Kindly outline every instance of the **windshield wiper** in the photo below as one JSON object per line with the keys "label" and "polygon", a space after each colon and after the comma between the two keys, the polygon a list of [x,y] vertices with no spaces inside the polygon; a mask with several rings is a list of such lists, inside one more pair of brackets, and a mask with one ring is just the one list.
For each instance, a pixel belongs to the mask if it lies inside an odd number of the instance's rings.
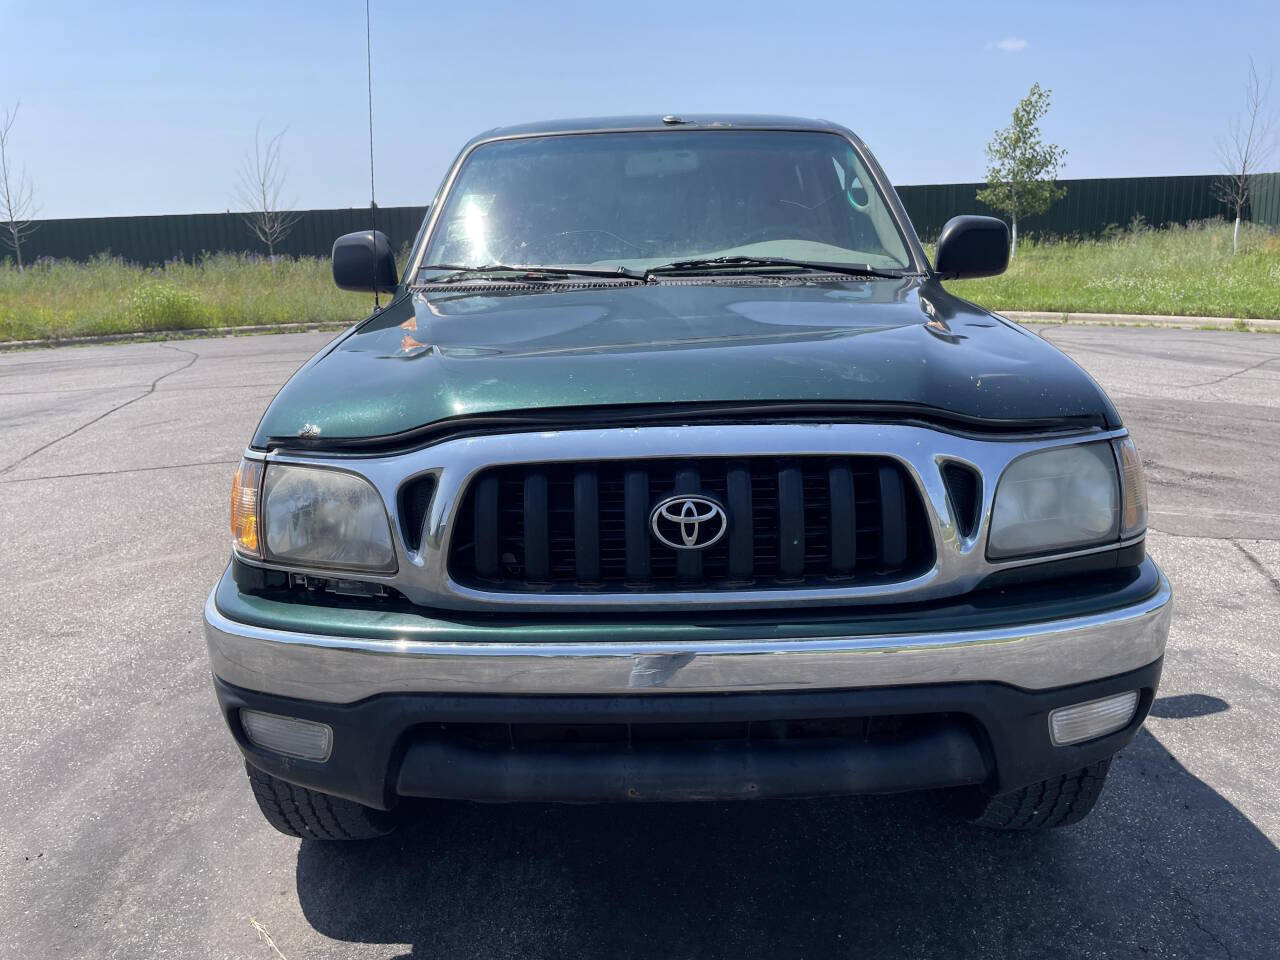
{"label": "windshield wiper", "polygon": [[512,274],[499,278],[516,282],[548,282],[574,276],[627,279],[642,281],[646,279],[645,275],[621,266],[610,269],[584,268],[551,266],[529,266],[494,264],[472,267],[456,264],[432,264],[421,267],[419,272],[426,270],[440,270],[451,271],[443,276],[419,281],[420,283],[449,284],[479,277],[491,277],[496,274]]}
{"label": "windshield wiper", "polygon": [[723,256],[719,257],[682,260],[649,268],[645,273],[645,278],[657,275],[702,271],[722,266],[737,267],[786,267],[817,272],[898,279],[905,275],[904,271],[893,271],[873,267],[868,264],[842,264],[773,257],[739,256]]}
{"label": "windshield wiper", "polygon": [[842,264],[773,257],[739,256],[724,256],[712,258],[687,259],[651,267],[642,273],[625,267],[599,268],[494,264],[472,267],[459,264],[432,264],[421,267],[419,271],[437,270],[448,271],[443,276],[418,280],[419,284],[451,284],[479,278],[497,279],[513,282],[551,282],[568,277],[594,277],[647,282],[651,277],[688,272],[703,272],[720,267],[744,268],[763,267],[776,267],[823,273],[901,279],[906,273],[877,268],[867,264]]}

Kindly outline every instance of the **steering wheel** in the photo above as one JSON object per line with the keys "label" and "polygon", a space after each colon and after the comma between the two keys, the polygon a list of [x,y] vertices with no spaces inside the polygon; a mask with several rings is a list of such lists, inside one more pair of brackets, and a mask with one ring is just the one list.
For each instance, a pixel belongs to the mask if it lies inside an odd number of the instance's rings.
{"label": "steering wheel", "polygon": [[[870,195],[866,188],[861,182],[859,178],[854,177],[845,192],[850,205],[856,210],[860,212],[864,212],[870,207]],[[860,193],[863,198],[863,202],[859,202],[856,195]]]}

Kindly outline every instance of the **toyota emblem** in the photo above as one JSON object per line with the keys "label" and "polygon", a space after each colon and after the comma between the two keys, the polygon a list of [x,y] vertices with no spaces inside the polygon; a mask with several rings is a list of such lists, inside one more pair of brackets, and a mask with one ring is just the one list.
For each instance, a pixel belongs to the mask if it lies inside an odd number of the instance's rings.
{"label": "toyota emblem", "polygon": [[702,550],[719,541],[727,531],[728,521],[724,508],[710,497],[691,495],[675,495],[661,500],[653,509],[650,516],[650,523],[653,536],[661,543],[675,550]]}

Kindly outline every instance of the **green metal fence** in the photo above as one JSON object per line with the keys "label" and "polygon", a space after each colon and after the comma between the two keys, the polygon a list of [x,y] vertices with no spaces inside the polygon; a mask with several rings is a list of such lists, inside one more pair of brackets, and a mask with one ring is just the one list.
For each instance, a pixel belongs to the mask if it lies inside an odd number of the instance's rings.
{"label": "green metal fence", "polygon": [[[105,252],[137,263],[152,264],[174,259],[194,259],[207,252],[266,252],[239,213],[223,213],[54,220],[43,221],[23,244],[24,260],[45,257],[84,260]],[[1063,180],[1067,194],[1043,215],[1023,219],[1018,225],[1022,234],[1097,236],[1110,225],[1127,226],[1140,214],[1148,224],[1156,226],[1224,217],[1228,210],[1213,195],[1214,175]],[[963,213],[996,213],[977,201],[976,194],[983,183],[899,186],[899,194],[923,240],[934,240],[948,218]],[[303,211],[277,253],[328,257],[335,237],[370,227],[370,212],[364,208]],[[414,239],[425,212],[425,207],[390,207],[377,210],[378,224],[397,250]],[[1280,229],[1280,172],[1257,176],[1248,219]],[[0,246],[0,259],[11,252]]]}
{"label": "green metal fence", "polygon": [[[1126,227],[1139,215],[1151,226],[1165,226],[1228,216],[1227,207],[1212,194],[1216,175],[1062,180],[1067,193],[1044,214],[1019,220],[1020,234],[1067,236],[1097,236],[1110,225]],[[965,212],[1002,216],[975,198],[982,183],[904,186],[896,188],[919,235],[926,240],[934,240],[948,218]],[[1253,199],[1245,219],[1280,229],[1280,173],[1258,175],[1255,181]]]}
{"label": "green metal fence", "polygon": [[[84,260],[105,252],[136,263],[153,264],[175,259],[192,260],[207,252],[266,252],[240,214],[224,213],[52,220],[42,221],[23,243],[24,261],[44,257]],[[301,211],[287,238],[277,245],[277,254],[329,257],[333,241],[342,234],[370,228],[370,211],[366,208]],[[378,208],[377,227],[388,235],[395,250],[414,239],[425,212],[425,207]],[[12,252],[0,246],[0,259]]]}
{"label": "green metal fence", "polygon": [[1251,202],[1251,219],[1255,222],[1264,224],[1276,229],[1280,229],[1280,173],[1259,175],[1254,181]]}

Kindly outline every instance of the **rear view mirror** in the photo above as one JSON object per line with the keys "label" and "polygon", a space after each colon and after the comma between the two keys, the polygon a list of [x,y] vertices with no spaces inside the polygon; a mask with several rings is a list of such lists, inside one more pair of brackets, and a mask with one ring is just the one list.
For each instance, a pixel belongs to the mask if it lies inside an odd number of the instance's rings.
{"label": "rear view mirror", "polygon": [[962,279],[997,275],[1005,271],[1008,265],[1010,241],[1008,226],[997,218],[972,215],[952,217],[943,227],[936,247],[935,270],[945,279]]}
{"label": "rear view mirror", "polygon": [[393,292],[398,283],[397,270],[389,239],[382,232],[373,230],[345,234],[335,241],[332,252],[332,267],[334,280],[337,286],[344,290],[359,292]]}

